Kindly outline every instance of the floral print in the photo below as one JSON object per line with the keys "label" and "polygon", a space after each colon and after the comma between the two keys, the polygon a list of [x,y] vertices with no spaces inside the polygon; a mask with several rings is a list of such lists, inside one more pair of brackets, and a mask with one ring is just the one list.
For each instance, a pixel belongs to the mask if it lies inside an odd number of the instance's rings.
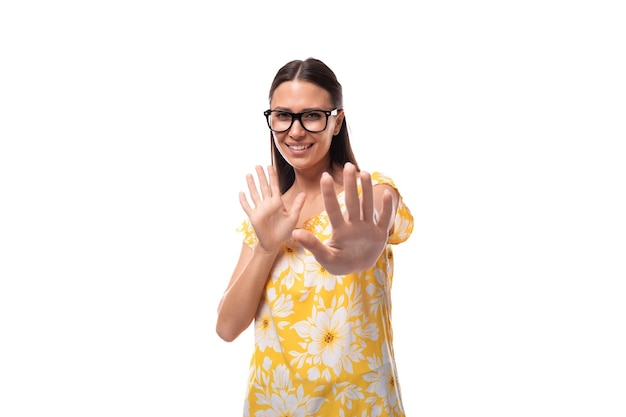
{"label": "floral print", "polygon": [[[284,252],[275,262],[255,318],[255,349],[252,357],[244,416],[259,417],[299,417],[322,416],[357,417],[405,417],[393,352],[391,317],[391,287],[393,275],[393,257],[391,245],[406,241],[413,231],[413,216],[400,198],[395,219],[394,227],[387,246],[376,263],[371,269],[357,273],[339,276],[328,273],[315,259],[310,252],[293,241],[286,244]],[[332,230],[327,214],[323,212],[309,219],[304,226],[323,242],[331,236]],[[252,247],[258,242],[249,221],[245,220],[240,228],[246,243]],[[391,179],[377,172],[371,174],[373,184],[387,184],[396,188]],[[344,210],[343,192],[338,197],[340,205]]]}

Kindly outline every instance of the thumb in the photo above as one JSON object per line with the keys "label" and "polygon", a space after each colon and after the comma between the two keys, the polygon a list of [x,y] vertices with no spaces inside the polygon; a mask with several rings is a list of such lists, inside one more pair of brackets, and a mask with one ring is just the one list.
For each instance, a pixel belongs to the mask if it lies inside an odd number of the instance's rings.
{"label": "thumb", "polygon": [[326,260],[331,256],[330,249],[317,238],[314,234],[307,230],[303,229],[296,229],[292,232],[292,236],[295,241],[299,243],[305,248],[309,250],[320,264],[324,265]]}
{"label": "thumb", "polygon": [[302,192],[298,194],[294,200],[292,205],[289,211],[289,216],[297,221],[298,218],[302,209],[306,198],[306,194]]}

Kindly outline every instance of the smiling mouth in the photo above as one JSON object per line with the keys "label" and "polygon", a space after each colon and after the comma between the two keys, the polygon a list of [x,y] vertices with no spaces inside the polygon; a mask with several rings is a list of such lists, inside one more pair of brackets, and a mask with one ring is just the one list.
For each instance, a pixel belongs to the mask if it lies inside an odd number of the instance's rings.
{"label": "smiling mouth", "polygon": [[307,149],[313,146],[313,144],[305,145],[291,145],[287,144],[287,147],[293,150],[299,151]]}

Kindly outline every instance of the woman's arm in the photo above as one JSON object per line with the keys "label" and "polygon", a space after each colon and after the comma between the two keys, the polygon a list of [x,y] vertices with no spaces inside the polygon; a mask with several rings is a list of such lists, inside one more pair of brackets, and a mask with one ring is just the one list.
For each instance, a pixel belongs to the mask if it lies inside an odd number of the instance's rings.
{"label": "woman's arm", "polygon": [[224,340],[230,342],[237,338],[251,323],[256,313],[269,274],[278,252],[272,253],[250,248],[245,242],[242,246],[240,257],[227,288],[218,307],[218,316],[216,330],[217,334]]}
{"label": "woman's arm", "polygon": [[280,192],[276,170],[273,166],[268,167],[269,180],[261,167],[257,165],[256,169],[260,186],[256,186],[252,175],[246,176],[252,205],[248,201],[244,192],[240,193],[240,202],[249,219],[258,240],[253,249],[244,243],[241,250],[239,259],[223,297],[219,304],[216,331],[221,338],[227,341],[232,341],[237,337],[249,326],[255,315],[272,267],[285,242],[291,238],[291,233],[296,224],[305,199],[304,192],[297,196],[288,211],[284,204]]}

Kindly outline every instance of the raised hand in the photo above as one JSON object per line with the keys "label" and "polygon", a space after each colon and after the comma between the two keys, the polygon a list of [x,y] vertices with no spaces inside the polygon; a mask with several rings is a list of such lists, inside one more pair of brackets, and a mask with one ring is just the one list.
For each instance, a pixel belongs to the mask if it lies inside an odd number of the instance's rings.
{"label": "raised hand", "polygon": [[343,178],[346,212],[343,214],[336,196],[331,176],[325,172],[320,181],[325,206],[332,228],[332,235],[330,239],[323,243],[312,233],[303,229],[293,230],[293,237],[313,254],[318,262],[332,274],[341,275],[361,271],[370,267],[375,264],[386,244],[392,217],[392,195],[388,190],[384,190],[382,210],[375,218],[373,187],[369,173],[361,171],[360,176],[362,191],[362,200],[359,199],[357,185],[357,175],[355,166],[349,163],[344,167]]}
{"label": "raised hand", "polygon": [[239,196],[240,204],[248,216],[259,241],[257,248],[267,252],[275,252],[279,250],[283,243],[290,239],[296,224],[305,199],[304,193],[297,196],[291,208],[287,211],[282,200],[276,171],[274,166],[268,166],[269,182],[262,167],[257,165],[256,170],[258,178],[260,193],[251,174],[245,176],[254,208],[250,205],[244,192],[240,192]]}

